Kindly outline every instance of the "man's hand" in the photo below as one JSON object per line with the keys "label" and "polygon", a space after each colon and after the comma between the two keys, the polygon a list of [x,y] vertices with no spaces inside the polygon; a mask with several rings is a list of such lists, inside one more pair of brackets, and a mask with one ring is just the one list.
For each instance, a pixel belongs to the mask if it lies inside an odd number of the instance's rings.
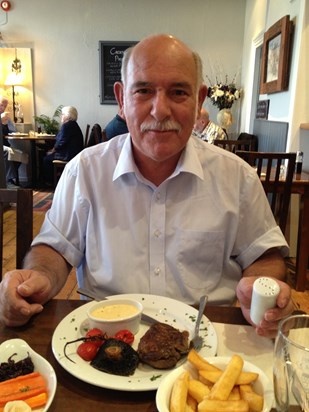
{"label": "man's hand", "polygon": [[264,318],[259,325],[255,325],[253,323],[250,317],[251,301],[254,281],[260,276],[255,277],[251,276],[249,277],[245,277],[241,279],[237,287],[236,292],[243,314],[247,321],[255,326],[256,326],[256,331],[258,335],[273,338],[276,336],[278,328],[279,321],[283,318],[292,313],[295,308],[291,298],[291,289],[287,284],[277,279],[275,279],[278,283],[280,287],[280,293],[277,299],[277,307],[270,309],[265,312]]}
{"label": "man's hand", "polygon": [[51,292],[51,286],[49,278],[37,271],[27,270],[14,270],[6,274],[0,284],[0,294],[1,298],[0,303],[0,322],[2,322],[8,326],[20,326],[28,322],[29,319],[34,315],[41,312],[43,309],[43,304],[49,300]]}

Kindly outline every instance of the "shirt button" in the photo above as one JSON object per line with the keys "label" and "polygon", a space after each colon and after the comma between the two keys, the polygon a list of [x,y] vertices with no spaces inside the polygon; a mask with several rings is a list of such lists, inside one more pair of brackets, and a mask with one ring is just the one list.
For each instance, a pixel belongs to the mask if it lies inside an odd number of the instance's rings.
{"label": "shirt button", "polygon": [[157,276],[160,274],[161,270],[158,266],[156,269],[155,267],[154,274]]}
{"label": "shirt button", "polygon": [[159,192],[157,192],[156,197],[157,200],[160,200],[161,196],[161,193]]}
{"label": "shirt button", "polygon": [[156,231],[155,229],[154,235],[157,239],[161,234],[161,232],[158,228]]}

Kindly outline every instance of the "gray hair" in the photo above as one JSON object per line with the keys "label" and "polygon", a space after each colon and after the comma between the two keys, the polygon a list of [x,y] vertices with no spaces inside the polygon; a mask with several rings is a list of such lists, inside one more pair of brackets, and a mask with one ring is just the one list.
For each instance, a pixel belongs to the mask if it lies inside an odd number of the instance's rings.
{"label": "gray hair", "polygon": [[8,105],[8,101],[9,102],[7,98],[1,95],[0,96],[0,103],[6,105],[4,104]]}
{"label": "gray hair", "polygon": [[[203,83],[204,82],[203,75],[203,65],[202,60],[198,53],[193,51],[192,52],[192,56],[194,60],[196,68],[197,78],[197,90],[199,90],[199,88]],[[121,72],[121,79],[123,84],[125,84],[127,75],[127,69],[129,61],[135,46],[132,46],[125,50],[122,61]]]}
{"label": "gray hair", "polygon": [[76,121],[78,117],[78,113],[76,108],[72,106],[65,106],[64,108],[63,106],[61,113],[65,116],[66,120],[71,120]]}

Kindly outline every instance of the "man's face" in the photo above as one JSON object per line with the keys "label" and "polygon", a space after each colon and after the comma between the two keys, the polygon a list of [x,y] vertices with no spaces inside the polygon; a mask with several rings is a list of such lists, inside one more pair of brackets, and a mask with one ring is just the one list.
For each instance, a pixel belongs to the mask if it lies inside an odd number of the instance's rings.
{"label": "man's face", "polygon": [[197,77],[195,64],[191,52],[187,52],[176,46],[166,47],[155,42],[146,48],[141,47],[131,56],[128,66],[127,75],[124,87],[124,104],[123,108],[125,117],[132,139],[135,156],[145,161],[146,157],[156,162],[162,162],[172,159],[178,159],[191,134],[196,117],[198,102]]}

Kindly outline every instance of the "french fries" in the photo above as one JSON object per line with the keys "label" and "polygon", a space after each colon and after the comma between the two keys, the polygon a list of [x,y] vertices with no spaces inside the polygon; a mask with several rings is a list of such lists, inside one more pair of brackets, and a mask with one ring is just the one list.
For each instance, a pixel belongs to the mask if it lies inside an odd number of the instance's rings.
{"label": "french fries", "polygon": [[254,392],[252,386],[250,385],[240,385],[239,390],[240,388],[240,393],[242,398],[248,402],[250,409],[250,411],[254,412],[258,412],[262,411],[264,402],[263,401],[263,397]]}
{"label": "french fries", "polygon": [[254,391],[252,384],[258,379],[258,373],[243,371],[244,360],[238,355],[233,355],[224,370],[213,365],[202,358],[193,348],[188,355],[188,359],[191,364],[196,370],[197,379],[190,374],[187,370],[181,373],[174,383],[171,393],[170,402],[170,412],[262,412],[265,398]]}
{"label": "french fries", "polygon": [[186,408],[187,395],[188,391],[189,376],[189,372],[185,370],[175,382],[173,386],[171,395],[170,404],[170,412],[185,412]]}
{"label": "french fries", "polygon": [[[224,372],[220,371],[211,371],[201,370],[199,373],[200,380],[204,383],[207,384],[211,383],[213,384],[217,382]],[[235,384],[238,385],[245,385],[250,384],[257,380],[258,376],[258,374],[253,372],[241,372],[236,380]]]}
{"label": "french fries", "polygon": [[225,401],[205,399],[198,406],[198,412],[249,412],[249,407],[248,403],[244,400],[239,400]]}
{"label": "french fries", "polygon": [[208,386],[203,384],[201,381],[193,379],[192,378],[189,382],[188,391],[189,393],[198,403],[202,401],[210,392],[210,390]]}
{"label": "french fries", "polygon": [[223,400],[221,401],[227,400],[238,378],[241,373],[243,366],[243,359],[237,355],[233,355],[231,359],[226,368],[213,387],[210,392],[208,399],[219,400]]}
{"label": "french fries", "polygon": [[221,372],[221,370],[215,366],[211,364],[205,359],[201,356],[193,349],[189,351],[189,353],[187,358],[190,363],[195,366],[197,370],[204,370]]}

